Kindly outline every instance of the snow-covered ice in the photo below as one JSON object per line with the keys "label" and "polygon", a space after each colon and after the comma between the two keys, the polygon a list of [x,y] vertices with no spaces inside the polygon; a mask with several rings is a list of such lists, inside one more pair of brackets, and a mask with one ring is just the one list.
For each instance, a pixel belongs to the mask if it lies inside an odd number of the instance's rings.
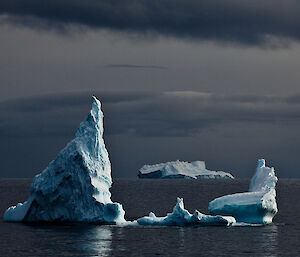
{"label": "snow-covered ice", "polygon": [[58,155],[55,160],[51,161],[46,169],[35,177],[32,183],[29,198],[25,203],[10,207],[6,211],[4,215],[4,221],[11,221],[36,222],[43,221],[49,222],[56,221],[102,223],[121,223],[125,221],[124,217],[125,213],[121,204],[111,202],[109,189],[112,184],[110,160],[103,139],[103,115],[100,101],[94,97],[91,111],[85,121],[80,124],[75,137]]}
{"label": "snow-covered ice", "polygon": [[173,209],[173,212],[168,214],[164,217],[156,217],[154,213],[151,212],[149,215],[138,219],[137,222],[140,225],[144,225],[144,226],[148,225],[171,226],[177,226],[198,225],[207,226],[211,225],[218,226],[228,226],[233,224],[236,222],[234,217],[228,216],[212,216],[203,214],[196,210],[192,215],[189,211],[184,208],[183,198],[177,198],[177,203]]}
{"label": "snow-covered ice", "polygon": [[265,167],[265,159],[259,159],[256,171],[250,182],[249,192],[243,193],[238,193],[217,198],[209,203],[209,212],[213,214],[226,215],[231,215],[235,217],[238,222],[261,224],[267,224],[272,223],[272,219],[278,211],[275,197],[276,195],[275,187],[278,179],[275,174],[274,168]]}
{"label": "snow-covered ice", "polygon": [[190,178],[194,179],[203,178],[225,178],[234,179],[234,177],[229,173],[221,171],[211,171],[206,169],[205,161],[198,161],[190,162],[182,161],[176,160],[178,161],[174,161],[163,163],[152,165],[145,165],[139,169],[138,177],[141,178]]}

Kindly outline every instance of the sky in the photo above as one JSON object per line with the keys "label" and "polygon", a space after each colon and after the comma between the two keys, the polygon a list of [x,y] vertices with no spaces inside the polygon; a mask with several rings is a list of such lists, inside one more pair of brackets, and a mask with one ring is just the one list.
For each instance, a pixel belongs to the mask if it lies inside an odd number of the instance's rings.
{"label": "sky", "polygon": [[19,0],[2,0],[0,4],[0,155],[1,160],[0,177],[31,177],[41,172],[66,144],[72,139],[79,124],[88,115],[94,94],[101,100],[104,112],[105,142],[110,155],[113,178],[134,178],[142,165],[177,160],[205,160],[208,169],[228,171],[238,178],[248,178],[252,176],[258,158],[265,158],[268,166],[274,166],[279,178],[299,178],[300,108],[299,72],[300,62],[300,2],[296,0],[222,0],[193,1],[189,0],[57,0],[49,1],[29,0],[25,3]]}

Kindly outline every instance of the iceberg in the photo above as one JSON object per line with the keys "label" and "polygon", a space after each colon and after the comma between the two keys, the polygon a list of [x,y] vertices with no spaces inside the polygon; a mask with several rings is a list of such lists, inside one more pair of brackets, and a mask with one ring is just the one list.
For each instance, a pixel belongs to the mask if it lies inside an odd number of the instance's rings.
{"label": "iceberg", "polygon": [[205,161],[198,161],[190,162],[182,161],[176,160],[178,161],[174,161],[163,163],[152,165],[145,165],[139,169],[138,177],[141,178],[189,178],[193,179],[206,178],[210,178],[214,179],[217,178],[225,178],[234,179],[234,177],[229,173],[221,171],[211,171],[206,169]]}
{"label": "iceberg", "polygon": [[82,122],[77,130],[75,138],[70,142],[67,145],[48,166],[43,172],[35,176],[31,185],[30,194],[29,198],[24,204],[20,203],[7,209],[4,215],[4,221],[23,222],[77,222],[107,224],[123,223],[125,213],[121,204],[112,202],[110,198],[111,196],[109,189],[112,185],[111,170],[111,166],[107,150],[106,150],[103,137],[103,114],[101,110],[101,102],[94,96],[93,101],[92,108],[87,118]]}
{"label": "iceberg", "polygon": [[183,198],[177,198],[177,203],[173,209],[173,212],[168,214],[164,217],[158,217],[151,211],[149,215],[138,219],[137,222],[139,225],[148,226],[148,225],[155,226],[155,225],[162,226],[189,226],[187,225],[193,226],[197,225],[202,226],[210,226],[208,225],[217,226],[228,226],[234,224],[236,221],[234,217],[228,216],[212,216],[203,214],[196,210],[192,215],[189,211],[184,208]]}
{"label": "iceberg", "polygon": [[251,180],[249,188],[249,192],[232,194],[217,198],[209,203],[208,209],[211,214],[226,215],[232,215],[239,222],[258,224],[267,224],[272,223],[272,219],[278,211],[275,196],[276,198],[276,192],[275,187],[278,179],[275,174],[274,168],[265,167],[265,159],[259,159],[255,174],[254,175]]}

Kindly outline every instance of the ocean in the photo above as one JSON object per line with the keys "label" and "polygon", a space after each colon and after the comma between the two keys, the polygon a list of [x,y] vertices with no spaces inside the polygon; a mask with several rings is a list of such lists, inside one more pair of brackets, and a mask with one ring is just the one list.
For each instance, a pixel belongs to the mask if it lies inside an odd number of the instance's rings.
{"label": "ocean", "polygon": [[[277,202],[279,211],[271,225],[254,227],[162,227],[123,226],[74,224],[38,224],[32,225],[0,222],[0,257],[32,256],[169,256],[300,256],[300,179],[280,179],[277,185]],[[168,179],[164,180],[146,179],[115,179],[112,189],[112,200],[122,203],[126,213],[126,220],[133,220],[148,214],[151,210],[158,216],[164,216],[171,211],[176,202],[176,197],[183,197],[186,209],[192,212],[196,209],[207,214],[208,203],[215,198],[226,194],[247,191],[249,183],[248,179],[222,180],[208,180]],[[2,216],[7,207],[26,200],[29,194],[31,179],[0,179],[0,212]]]}

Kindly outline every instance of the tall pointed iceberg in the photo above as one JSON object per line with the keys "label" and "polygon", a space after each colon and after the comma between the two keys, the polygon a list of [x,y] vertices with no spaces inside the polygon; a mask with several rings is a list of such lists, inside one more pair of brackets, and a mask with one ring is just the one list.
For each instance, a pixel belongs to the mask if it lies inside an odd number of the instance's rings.
{"label": "tall pointed iceberg", "polygon": [[272,220],[278,211],[276,201],[276,192],[275,188],[278,180],[275,174],[274,168],[266,167],[264,159],[259,159],[255,174],[254,175],[251,180],[249,188],[249,192],[227,195],[217,198],[209,203],[208,209],[210,213],[221,215],[230,215],[234,217],[238,223],[239,222],[263,224],[267,224],[272,223]]}
{"label": "tall pointed iceberg", "polygon": [[111,166],[107,151],[105,147],[103,136],[103,114],[101,110],[101,102],[94,96],[93,101],[92,108],[86,120],[81,123],[76,133],[75,137],[58,155],[48,166],[43,172],[35,176],[31,186],[29,199],[24,203],[8,208],[4,215],[4,221],[43,222],[51,222],[55,221],[64,222],[112,223],[120,223],[125,222],[124,217],[125,213],[121,204],[112,202],[110,198],[111,195],[109,189],[112,185],[111,170]]}

